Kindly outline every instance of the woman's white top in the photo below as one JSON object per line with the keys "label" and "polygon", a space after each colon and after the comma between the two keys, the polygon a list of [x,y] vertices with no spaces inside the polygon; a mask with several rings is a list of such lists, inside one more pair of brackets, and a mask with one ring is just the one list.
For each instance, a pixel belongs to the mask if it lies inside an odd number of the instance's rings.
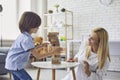
{"label": "woman's white top", "polygon": [[[83,43],[80,48],[79,51],[79,52],[74,56],[78,58],[79,66],[78,66],[75,68],[76,80],[103,80],[102,77],[104,74],[105,76],[105,73],[109,65],[109,60],[107,60],[104,66],[100,71],[98,68],[98,57],[96,53],[91,52],[91,54],[89,58],[89,59],[86,60],[85,56],[85,52],[86,48],[85,47],[85,43]],[[92,71],[90,76],[88,77],[84,71],[84,63],[83,62],[84,60],[88,62],[90,66],[90,70]],[[73,80],[72,74],[71,70],[62,80]]]}

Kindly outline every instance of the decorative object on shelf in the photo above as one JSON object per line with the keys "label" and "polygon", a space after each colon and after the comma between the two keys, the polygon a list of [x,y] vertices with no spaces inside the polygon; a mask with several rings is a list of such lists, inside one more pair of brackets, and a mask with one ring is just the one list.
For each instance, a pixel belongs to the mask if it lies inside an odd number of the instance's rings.
{"label": "decorative object on shelf", "polygon": [[55,21],[50,25],[53,27],[61,28],[65,26],[64,25],[63,21]]}
{"label": "decorative object on shelf", "polygon": [[52,23],[52,27],[57,27],[57,21],[55,21]]}
{"label": "decorative object on shelf", "polygon": [[53,13],[53,10],[48,10],[48,13],[51,14]]}
{"label": "decorative object on shelf", "polygon": [[60,39],[60,41],[66,41],[66,37],[65,36],[61,36]]}
{"label": "decorative object on shelf", "polygon": [[56,9],[56,12],[58,12],[58,9],[60,5],[59,4],[55,4],[57,5],[54,5]]}
{"label": "decorative object on shelf", "polygon": [[57,27],[60,28],[64,27],[64,25],[63,21],[58,21],[56,24]]}
{"label": "decorative object on shelf", "polygon": [[65,12],[66,10],[67,9],[63,8],[62,7],[61,12]]}
{"label": "decorative object on shelf", "polygon": [[66,40],[66,36],[60,36],[59,39],[60,43],[60,47],[65,48],[65,43],[67,39]]}
{"label": "decorative object on shelf", "polygon": [[[0,42],[1,46],[0,44],[1,48],[3,46],[2,37],[2,29],[1,32],[1,37]],[[4,11],[3,10],[3,8],[1,4],[0,5],[0,12]],[[1,21],[2,23],[2,19],[1,17]],[[1,22],[1,26],[2,28],[2,24]],[[2,15],[1,16],[2,18]]]}
{"label": "decorative object on shelf", "polygon": [[99,2],[103,5],[107,6],[111,4],[112,2],[112,0],[99,0]]}
{"label": "decorative object on shelf", "polygon": [[3,10],[3,8],[1,4],[0,5],[0,12],[4,11]]}

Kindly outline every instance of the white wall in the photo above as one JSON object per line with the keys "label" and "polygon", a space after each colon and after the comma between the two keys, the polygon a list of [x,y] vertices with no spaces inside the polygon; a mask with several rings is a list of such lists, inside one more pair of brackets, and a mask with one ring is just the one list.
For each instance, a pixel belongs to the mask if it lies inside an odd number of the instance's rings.
{"label": "white wall", "polygon": [[[46,3],[46,0],[0,0],[0,4],[2,4],[3,8],[3,12],[0,13],[0,38],[2,34],[2,39],[5,40],[15,40],[17,36],[18,36],[20,32],[18,26],[19,21],[21,16],[24,11],[32,11],[38,13],[38,15],[40,15],[42,19],[42,13],[44,12],[43,10],[43,6],[45,6],[44,3]],[[40,28],[37,34],[38,35],[42,36],[42,32]]]}
{"label": "white wall", "polygon": [[110,54],[113,55],[120,55],[119,49],[120,37],[120,0],[113,0],[111,5],[107,6],[100,4],[99,0],[48,0],[48,10],[51,9],[55,10],[55,9],[54,5],[57,4],[61,5],[60,6],[59,10],[64,7],[65,8],[68,10],[69,10],[73,11],[74,15],[74,39],[79,39],[83,36],[80,36],[84,34],[89,34],[90,30],[94,27],[103,27],[108,31],[110,40]]}
{"label": "white wall", "polygon": [[16,16],[16,0],[4,0],[2,1],[3,11],[0,16],[1,16],[0,20],[1,18],[1,24],[0,28],[1,26],[1,31],[0,32],[2,36],[3,39],[15,39],[17,34],[19,33],[18,30],[17,24],[15,23],[17,23],[16,20],[17,19]]}
{"label": "white wall", "polygon": [[100,0],[48,0],[48,9],[53,9],[54,11],[54,6],[55,4],[59,4],[61,9],[63,7],[74,12],[74,38],[76,39],[80,39],[81,35],[76,35],[79,34],[83,34],[90,33],[88,32],[92,29],[90,28],[97,27],[102,27],[106,28],[109,33],[110,39],[111,40],[119,40],[120,42],[120,0],[113,0],[112,4],[108,6],[101,5],[99,1]]}
{"label": "white wall", "polygon": [[[43,21],[43,16],[42,18],[44,12],[45,13],[46,13],[47,5],[47,0],[31,0],[31,10],[37,13],[41,18]],[[34,34],[38,36],[43,36],[43,33],[42,28],[43,22],[42,22],[41,26],[40,26],[38,31],[37,34]]]}
{"label": "white wall", "polygon": [[17,4],[17,9],[15,10],[19,13],[17,13],[18,17],[17,15],[18,18],[18,22],[20,18],[24,11],[31,11],[31,0],[18,0],[16,4]]}

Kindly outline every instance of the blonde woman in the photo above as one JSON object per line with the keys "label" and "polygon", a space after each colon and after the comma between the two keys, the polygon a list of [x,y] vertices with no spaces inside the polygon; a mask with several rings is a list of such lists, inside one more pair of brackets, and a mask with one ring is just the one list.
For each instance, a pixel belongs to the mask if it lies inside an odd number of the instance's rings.
{"label": "blonde woman", "polygon": [[[95,28],[92,30],[87,42],[88,42],[87,46],[84,42],[84,46],[83,44],[82,47],[77,54],[73,59],[70,59],[67,61],[72,62],[76,61],[80,63],[78,67],[75,68],[76,78],[76,80],[103,80],[102,77],[105,72],[107,69],[109,65],[110,60],[109,51],[108,36],[108,35],[107,31],[103,28],[100,27],[98,28],[99,27]],[[71,71],[67,76],[64,76],[66,77],[61,80],[73,80]]]}

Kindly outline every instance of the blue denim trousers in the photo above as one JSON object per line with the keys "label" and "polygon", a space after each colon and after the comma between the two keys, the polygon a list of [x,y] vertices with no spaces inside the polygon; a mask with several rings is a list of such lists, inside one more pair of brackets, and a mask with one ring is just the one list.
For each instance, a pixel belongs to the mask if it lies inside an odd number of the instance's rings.
{"label": "blue denim trousers", "polygon": [[13,80],[32,80],[32,79],[28,73],[23,69],[19,70],[10,70],[13,76]]}

